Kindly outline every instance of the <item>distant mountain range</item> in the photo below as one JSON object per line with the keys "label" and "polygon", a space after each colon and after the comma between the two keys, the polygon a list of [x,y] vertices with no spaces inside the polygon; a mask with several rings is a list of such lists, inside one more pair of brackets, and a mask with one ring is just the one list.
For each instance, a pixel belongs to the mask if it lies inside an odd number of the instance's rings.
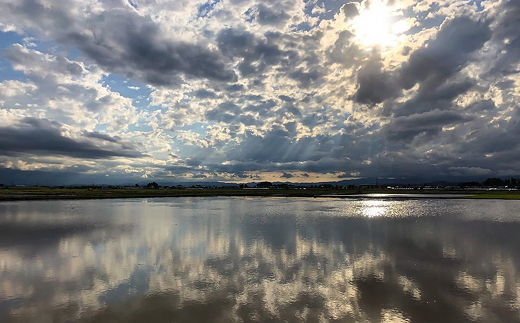
{"label": "distant mountain range", "polygon": [[[182,181],[164,180],[151,178],[146,180],[134,178],[131,174],[124,178],[113,179],[109,177],[96,175],[82,175],[72,172],[23,171],[19,170],[0,168],[0,183],[9,186],[15,185],[64,186],[110,185],[133,186],[137,183],[142,186],[154,181],[163,186],[174,186],[178,185],[189,186],[197,185],[206,186],[217,186],[221,187],[232,186],[238,186],[238,183],[219,181]],[[452,186],[460,183],[473,182],[483,182],[488,177],[477,177],[473,176],[463,177],[435,176],[429,177],[391,178],[377,178],[378,185],[408,185]],[[303,183],[283,181],[274,182],[274,184],[289,184],[301,186],[306,186],[327,184],[343,186],[376,184],[376,178],[374,177],[363,177],[365,178],[339,180],[337,181],[319,181],[312,183]],[[513,177],[519,179],[520,175],[514,176],[500,177],[504,179]],[[249,182],[247,186],[254,186],[258,182]]]}
{"label": "distant mountain range", "polygon": [[[472,182],[482,182],[487,178],[455,178],[451,181],[439,180],[441,181],[433,181],[430,179],[422,179],[418,178],[412,179],[391,179],[381,178],[377,180],[377,185],[421,185],[437,187],[438,186],[456,186],[461,183]],[[357,186],[362,185],[376,185],[376,178],[361,178],[357,179],[336,181],[329,181],[306,183],[290,182],[276,181],[271,183],[276,185],[285,184],[309,187],[309,186],[324,185],[344,186],[355,185]],[[220,182],[167,182],[157,181],[158,184],[162,186],[174,186],[181,185],[187,187],[198,185],[209,187],[215,186],[216,187],[227,187],[237,186],[241,183]],[[255,186],[260,182],[249,182],[241,184],[247,184],[250,188]],[[148,182],[144,181],[139,183],[140,186],[145,186]]]}

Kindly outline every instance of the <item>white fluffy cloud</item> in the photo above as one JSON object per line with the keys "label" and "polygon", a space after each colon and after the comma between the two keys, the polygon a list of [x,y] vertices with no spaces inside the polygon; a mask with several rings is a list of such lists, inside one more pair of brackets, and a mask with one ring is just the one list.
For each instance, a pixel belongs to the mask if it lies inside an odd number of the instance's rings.
{"label": "white fluffy cloud", "polygon": [[[311,174],[315,178],[355,174],[359,176],[420,177],[430,173],[439,177],[480,175],[487,174],[513,174],[520,171],[520,148],[516,139],[520,131],[517,88],[520,52],[517,17],[520,7],[516,1],[478,1],[472,4],[460,1],[351,1],[341,4],[333,1],[272,0],[266,1],[240,0],[167,2],[146,0],[79,1],[9,0],[3,2],[0,13],[2,31],[15,31],[27,40],[7,46],[2,53],[8,68],[23,74],[22,78],[7,78],[0,82],[0,126],[11,129],[28,117],[58,123],[61,136],[77,140],[86,133],[100,133],[131,144],[136,153],[126,160],[114,159],[95,161],[117,171],[113,176],[128,179],[127,175],[179,180],[184,178],[229,179],[248,178],[277,173],[285,179],[300,180],[299,173]],[[385,41],[363,39],[362,35],[377,35],[360,31],[372,17],[381,17],[385,26],[372,26],[388,33]],[[43,155],[28,149],[23,155],[25,164],[42,165]],[[70,154],[64,154],[63,164],[70,163]]]}

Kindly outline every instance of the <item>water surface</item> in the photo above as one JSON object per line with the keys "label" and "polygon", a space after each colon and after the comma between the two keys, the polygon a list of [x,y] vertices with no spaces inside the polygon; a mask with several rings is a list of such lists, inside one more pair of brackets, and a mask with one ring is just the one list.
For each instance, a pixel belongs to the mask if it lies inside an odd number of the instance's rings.
{"label": "water surface", "polygon": [[461,200],[315,199],[279,198],[169,198],[165,199],[12,202],[0,203],[0,322],[388,322],[520,322],[520,201]]}

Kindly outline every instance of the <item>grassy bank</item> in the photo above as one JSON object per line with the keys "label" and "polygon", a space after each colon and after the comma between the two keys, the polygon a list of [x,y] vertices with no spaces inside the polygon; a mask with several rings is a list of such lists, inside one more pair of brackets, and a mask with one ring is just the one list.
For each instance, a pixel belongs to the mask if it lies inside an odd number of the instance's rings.
{"label": "grassy bank", "polygon": [[371,194],[376,193],[401,194],[419,194],[423,195],[432,194],[454,194],[458,195],[463,194],[473,199],[520,199],[520,193],[518,192],[460,191],[424,190],[391,190],[377,189],[349,190],[327,189],[276,189],[266,190],[244,189],[129,189],[103,189],[97,188],[93,189],[81,188],[45,188],[38,187],[34,188],[12,188],[0,190],[0,201],[25,200],[79,199],[133,198],[172,197],[194,197],[217,196],[276,196],[299,197],[313,197],[337,195]]}

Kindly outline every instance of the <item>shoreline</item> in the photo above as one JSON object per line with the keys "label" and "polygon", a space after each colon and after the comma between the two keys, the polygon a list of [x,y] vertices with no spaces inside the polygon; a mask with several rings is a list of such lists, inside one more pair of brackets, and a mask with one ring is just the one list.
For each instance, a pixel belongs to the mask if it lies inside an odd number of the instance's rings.
{"label": "shoreline", "polygon": [[273,189],[269,190],[237,189],[117,189],[48,188],[12,188],[0,190],[0,202],[9,201],[61,200],[106,199],[145,198],[176,197],[296,197],[319,198],[366,199],[483,199],[520,200],[520,192],[498,191],[447,191],[437,190],[433,191],[417,190],[393,190],[369,189],[361,191],[357,190],[313,189]]}

